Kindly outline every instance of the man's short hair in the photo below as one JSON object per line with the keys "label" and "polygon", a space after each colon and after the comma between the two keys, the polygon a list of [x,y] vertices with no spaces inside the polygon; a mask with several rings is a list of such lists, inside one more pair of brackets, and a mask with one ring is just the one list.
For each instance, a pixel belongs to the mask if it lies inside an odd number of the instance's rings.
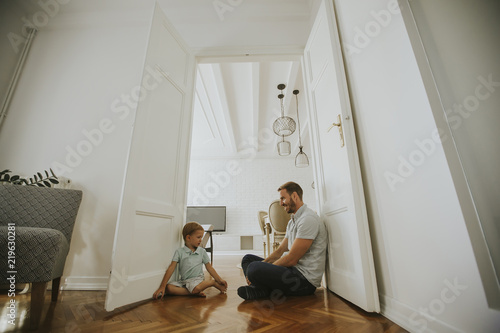
{"label": "man's short hair", "polygon": [[200,230],[204,231],[204,229],[199,223],[195,222],[189,222],[184,225],[182,232],[183,238],[185,241],[187,236],[192,234],[196,231]]}
{"label": "man's short hair", "polygon": [[282,185],[278,188],[278,192],[285,189],[290,196],[295,192],[297,193],[301,201],[302,201],[303,191],[299,184],[298,184],[294,182],[288,182]]}

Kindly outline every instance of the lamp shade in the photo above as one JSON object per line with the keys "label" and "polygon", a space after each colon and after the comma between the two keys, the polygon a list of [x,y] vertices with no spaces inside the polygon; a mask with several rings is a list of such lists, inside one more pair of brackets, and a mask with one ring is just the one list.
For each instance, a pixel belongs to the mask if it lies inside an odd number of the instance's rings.
{"label": "lamp shade", "polygon": [[296,156],[295,161],[295,166],[300,168],[305,167],[306,167],[309,165],[309,161],[307,155],[303,152],[302,148],[304,147],[300,146],[299,147],[299,152]]}
{"label": "lamp shade", "polygon": [[290,155],[291,151],[291,145],[289,141],[285,141],[283,135],[283,140],[278,143],[277,146],[278,150],[278,154],[281,156],[285,156]]}
{"label": "lamp shade", "polygon": [[288,136],[295,132],[296,126],[296,124],[294,120],[290,117],[286,116],[283,116],[276,119],[273,124],[273,130],[276,135],[281,136]]}
{"label": "lamp shade", "polygon": [[278,96],[280,102],[281,116],[274,121],[273,126],[273,130],[276,135],[281,136],[288,136],[295,132],[296,124],[293,118],[284,115],[284,106],[283,97],[284,99],[283,89],[285,89],[285,84],[279,84],[277,88],[281,90],[281,92]]}

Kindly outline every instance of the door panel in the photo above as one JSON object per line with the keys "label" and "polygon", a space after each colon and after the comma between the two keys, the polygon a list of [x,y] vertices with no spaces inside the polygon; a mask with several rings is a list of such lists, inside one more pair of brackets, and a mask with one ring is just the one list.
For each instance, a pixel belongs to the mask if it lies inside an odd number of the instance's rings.
{"label": "door panel", "polygon": [[[367,217],[358,157],[346,80],[332,1],[325,0],[321,5],[305,50],[304,65],[307,91],[312,124],[312,133],[314,144],[314,164],[321,218],[327,227],[329,240],[326,276],[328,289],[369,312],[376,312],[380,311]],[[337,115],[341,116],[345,144],[342,148],[338,127],[334,127],[329,131],[330,124],[338,122]]]}
{"label": "door panel", "polygon": [[[110,311],[120,306],[150,298],[159,285],[174,252],[181,244],[180,234],[185,216],[186,196],[193,94],[194,58],[167,20],[160,8],[156,6],[153,18],[145,64],[140,101],[137,108],[119,211],[114,243],[111,273],[106,300],[106,310]],[[155,78],[157,84],[152,84],[151,75]]]}

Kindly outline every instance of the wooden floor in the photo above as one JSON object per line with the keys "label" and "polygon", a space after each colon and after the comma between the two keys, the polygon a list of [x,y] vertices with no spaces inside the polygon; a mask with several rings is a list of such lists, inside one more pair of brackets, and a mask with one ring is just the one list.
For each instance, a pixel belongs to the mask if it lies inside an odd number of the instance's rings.
{"label": "wooden floor", "polygon": [[[393,333],[406,331],[387,319],[380,315],[367,313],[322,288],[318,289],[314,295],[302,297],[289,297],[272,300],[244,301],[236,293],[237,288],[244,283],[243,275],[237,265],[242,256],[214,256],[214,266],[220,275],[228,281],[229,286],[227,294],[223,295],[213,288],[206,290],[207,298],[184,296],[168,297],[162,300],[149,300],[120,308],[112,312],[105,312],[104,307],[105,291],[62,291],[57,303],[50,303],[50,293],[47,293],[42,319],[38,332],[91,333],[100,332],[214,332],[315,332],[384,332]],[[29,295],[16,295],[17,309],[16,327],[7,323],[9,297],[4,292],[0,296],[0,332],[26,332],[29,322]]]}

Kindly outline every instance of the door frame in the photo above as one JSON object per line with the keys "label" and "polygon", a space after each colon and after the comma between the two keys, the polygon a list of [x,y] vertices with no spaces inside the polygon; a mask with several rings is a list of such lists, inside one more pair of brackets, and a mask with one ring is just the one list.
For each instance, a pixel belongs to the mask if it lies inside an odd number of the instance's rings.
{"label": "door frame", "polygon": [[[199,64],[252,62],[271,61],[300,61],[302,71],[304,71],[304,49],[301,49],[298,53],[296,48],[289,48],[287,53],[283,49],[277,54],[273,54],[270,48],[259,49],[255,54],[250,55],[246,54],[246,50],[242,48],[240,49],[221,49],[219,53],[212,51],[205,53],[202,52],[195,55],[195,81],[197,80],[198,72],[197,68]],[[319,211],[321,211],[320,204],[321,206],[321,186],[316,186],[314,191],[317,202]],[[363,242],[365,246],[370,248],[373,254],[373,245],[369,236],[366,238],[360,238],[360,242]],[[348,82],[346,82],[345,90],[339,93],[344,96],[347,101],[350,101],[349,86]],[[313,172],[315,183],[319,185],[320,181],[318,178],[318,169],[312,164]],[[311,151],[314,155],[316,151],[315,147],[318,143],[311,137]],[[305,75],[302,79],[304,89],[309,89]],[[310,110],[308,102],[305,106],[309,115],[316,110]],[[317,158],[315,155],[312,161],[313,164],[317,162]],[[352,117],[352,109],[349,107],[349,117]],[[366,206],[366,202],[357,203]],[[309,135],[312,136],[312,131],[310,128]],[[376,268],[374,265],[376,280]],[[344,68],[341,69],[345,72]]]}

